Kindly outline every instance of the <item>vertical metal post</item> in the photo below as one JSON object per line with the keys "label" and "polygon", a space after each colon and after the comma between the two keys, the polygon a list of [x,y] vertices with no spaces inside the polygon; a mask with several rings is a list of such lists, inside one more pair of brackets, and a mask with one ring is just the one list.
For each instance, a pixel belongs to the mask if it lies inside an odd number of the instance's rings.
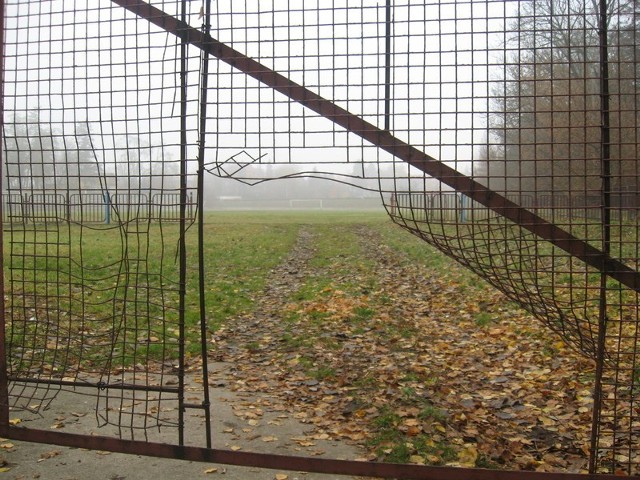
{"label": "vertical metal post", "polygon": [[[180,120],[180,213],[179,228],[180,232],[179,245],[179,338],[178,404],[178,442],[180,446],[184,445],[184,429],[185,399],[184,395],[185,385],[185,324],[186,292],[186,228],[187,176],[188,172],[187,167],[187,70],[187,51],[189,30],[183,33],[188,38],[182,37],[180,43],[180,97],[181,101]],[[181,0],[181,21],[186,25],[187,15],[187,0]]]}
{"label": "vertical metal post", "polygon": [[[600,150],[601,172],[602,181],[601,186],[602,250],[607,256],[610,252],[611,234],[610,216],[611,198],[610,145],[609,79],[608,48],[608,29],[607,0],[599,0],[599,23],[598,27],[599,45],[600,108],[601,126]],[[602,386],[606,345],[607,313],[607,284],[608,270],[607,265],[603,263],[600,272],[600,289],[596,367],[596,374],[594,390],[594,404],[592,421],[589,472],[595,474],[598,467],[598,449],[600,433],[603,395]]]}
{"label": "vertical metal post", "polygon": [[111,208],[111,204],[110,195],[107,189],[103,194],[104,201],[105,215],[105,224],[110,224]]}
{"label": "vertical metal post", "polygon": [[[209,57],[205,52],[201,52],[200,116],[198,159],[197,195],[198,225],[199,286],[200,335],[201,343],[203,390],[203,405],[205,417],[205,432],[207,448],[212,448],[210,400],[208,382],[207,337],[208,333],[207,324],[205,295],[204,242],[204,176],[206,129],[206,121]],[[206,0],[202,33],[209,36],[210,28],[211,0]]]}
{"label": "vertical metal post", "polygon": [[[0,220],[0,431],[5,431],[9,425],[9,411],[8,378],[5,347],[6,334],[5,333],[6,324],[5,317],[4,255],[3,257],[4,244],[3,240],[4,234],[3,222]],[[4,41],[5,9],[4,0],[0,0],[0,135],[3,131],[4,107]],[[2,193],[3,177],[3,164],[4,160],[2,147],[0,150],[0,194]],[[0,219],[4,218],[2,202],[0,202]]]}
{"label": "vertical metal post", "polygon": [[384,111],[385,116],[384,131],[390,131],[391,105],[391,40],[392,18],[392,11],[391,0],[386,0],[385,13],[385,78],[384,101],[385,108]]}

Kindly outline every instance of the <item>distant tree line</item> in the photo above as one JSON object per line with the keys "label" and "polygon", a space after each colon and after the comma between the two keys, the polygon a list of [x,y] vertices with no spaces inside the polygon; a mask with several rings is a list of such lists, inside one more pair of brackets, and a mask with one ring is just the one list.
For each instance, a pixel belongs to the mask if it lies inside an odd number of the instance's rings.
{"label": "distant tree line", "polygon": [[[601,187],[601,88],[599,22],[599,2],[595,0],[528,0],[518,2],[518,14],[509,30],[514,33],[506,41],[504,78],[494,82],[489,117],[490,136],[476,175],[493,189],[506,193],[555,192],[563,193],[584,192],[598,192]],[[609,76],[612,192],[638,192],[638,147],[640,115],[639,69],[640,45],[638,34],[640,23],[640,2],[633,0],[608,0],[606,34],[608,46]]]}
{"label": "distant tree line", "polygon": [[24,115],[16,114],[5,120],[3,135],[4,150],[3,191],[40,192],[59,192],[146,191],[179,188],[180,166],[165,149],[151,145],[136,134],[120,135],[109,135],[110,145],[105,147],[105,136],[100,134],[98,125],[87,122],[68,124],[46,121],[39,110],[33,110]]}

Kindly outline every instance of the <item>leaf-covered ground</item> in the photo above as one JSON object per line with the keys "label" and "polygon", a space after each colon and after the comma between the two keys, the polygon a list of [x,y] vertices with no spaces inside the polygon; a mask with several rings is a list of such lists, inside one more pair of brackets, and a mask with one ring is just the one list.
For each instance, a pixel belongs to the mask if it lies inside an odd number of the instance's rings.
{"label": "leaf-covered ground", "polygon": [[[551,471],[586,471],[592,404],[593,364],[571,351],[553,334],[494,290],[460,282],[446,270],[458,271],[455,265],[433,268],[391,247],[375,224],[339,225],[322,231],[313,226],[302,227],[297,241],[288,258],[272,271],[267,287],[256,299],[256,313],[236,317],[216,332],[212,357],[233,364],[229,384],[237,391],[268,393],[297,418],[314,427],[312,432],[298,439],[301,445],[324,437],[351,441],[366,447],[369,460]],[[345,246],[336,253],[337,244]]]}

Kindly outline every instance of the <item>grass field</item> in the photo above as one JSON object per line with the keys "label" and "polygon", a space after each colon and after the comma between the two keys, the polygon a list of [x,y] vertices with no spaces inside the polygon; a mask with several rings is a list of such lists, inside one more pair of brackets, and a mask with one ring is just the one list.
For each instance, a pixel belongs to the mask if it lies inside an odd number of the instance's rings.
{"label": "grass field", "polygon": [[[10,300],[11,345],[20,346],[20,351],[41,352],[27,364],[32,365],[47,358],[48,363],[101,363],[106,355],[117,356],[122,367],[148,358],[175,357],[178,347],[160,344],[162,339],[176,338],[179,331],[177,316],[179,307],[178,224],[133,223],[121,226],[83,225],[34,225],[23,230],[15,230],[5,233],[5,255],[9,288],[15,293]],[[311,212],[224,212],[207,214],[204,227],[205,316],[211,332],[230,319],[252,311],[272,269],[288,255],[302,227],[317,237],[316,251],[312,263],[319,268],[338,258],[341,262],[330,271],[333,276],[360,269],[365,283],[376,284],[376,273],[364,262],[353,226],[364,225],[378,232],[391,247],[410,261],[428,265],[460,284],[480,288],[482,284],[423,242],[392,224],[383,212]],[[199,354],[199,321],[197,232],[194,224],[187,232],[187,257],[185,315],[187,354]],[[312,299],[335,280],[329,274],[311,279],[299,292],[291,292],[292,299]],[[47,317],[47,329],[27,319]],[[66,352],[62,357],[57,352],[55,362],[51,358],[53,344]],[[114,340],[114,330],[121,331]]]}
{"label": "grass field", "polygon": [[[313,212],[208,212],[204,227],[205,315],[210,356],[221,355],[274,395],[287,391],[287,399],[317,427],[320,435],[353,440],[367,446],[373,458],[389,461],[499,466],[504,438],[521,438],[520,425],[534,425],[546,415],[547,393],[556,384],[580,392],[592,381],[591,365],[569,354],[560,341],[476,276],[391,222],[383,212]],[[37,226],[5,233],[5,275],[13,295],[8,297],[9,355],[13,375],[73,376],[80,372],[101,372],[177,358],[178,351],[179,315],[178,224],[132,223],[116,228],[63,225]],[[187,260],[184,309],[186,355],[196,359],[200,352],[197,235],[195,224],[186,232]],[[580,403],[584,396],[576,395],[565,407],[574,424],[588,426],[590,410]],[[513,468],[531,468],[531,448],[509,457]],[[505,404],[503,382],[508,375],[515,384]],[[572,439],[580,446],[588,434],[582,429]],[[497,411],[487,428],[485,418]]]}

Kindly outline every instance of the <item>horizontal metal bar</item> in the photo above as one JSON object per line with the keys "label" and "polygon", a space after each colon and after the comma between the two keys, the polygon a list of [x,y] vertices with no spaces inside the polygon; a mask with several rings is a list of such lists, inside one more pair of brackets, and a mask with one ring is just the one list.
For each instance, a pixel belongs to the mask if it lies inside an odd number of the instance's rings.
{"label": "horizontal metal bar", "polygon": [[591,266],[603,272],[633,290],[640,291],[640,273],[595,247],[463,174],[381,129],[267,67],[166,13],[141,0],[111,0],[116,4],[125,8],[170,33],[219,59],[355,134],[494,211]]}
{"label": "horizontal metal bar", "polygon": [[111,384],[100,382],[93,383],[89,382],[81,382],[65,380],[41,379],[35,378],[13,377],[8,377],[9,382],[12,382],[28,384],[43,384],[57,386],[63,386],[89,388],[96,388],[102,390],[110,389],[125,390],[133,390],[149,392],[172,393],[177,394],[179,390],[178,387],[169,387],[121,383]]}
{"label": "horizontal metal bar", "polygon": [[476,469],[397,464],[332,459],[235,451],[127,440],[98,436],[91,436],[9,426],[8,428],[0,428],[0,435],[10,439],[138,455],[231,465],[295,471],[375,477],[376,478],[401,478],[409,480],[613,480],[621,478],[613,475],[597,475],[566,473],[556,473]]}
{"label": "horizontal metal bar", "polygon": [[188,409],[205,409],[211,406],[205,403],[195,404],[197,403],[184,403],[183,406],[183,408]]}

